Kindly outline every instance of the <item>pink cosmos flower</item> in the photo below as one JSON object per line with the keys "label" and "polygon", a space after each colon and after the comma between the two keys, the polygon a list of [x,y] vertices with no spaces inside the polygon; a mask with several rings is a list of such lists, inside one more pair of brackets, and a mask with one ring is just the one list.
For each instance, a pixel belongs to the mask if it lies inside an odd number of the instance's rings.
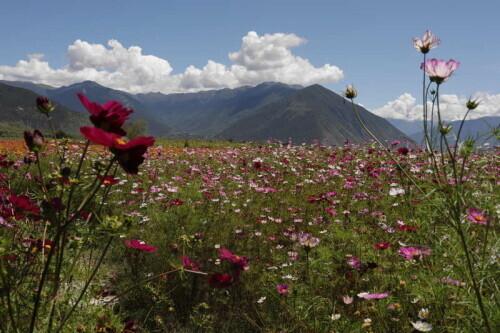
{"label": "pink cosmos flower", "polygon": [[421,69],[425,70],[429,77],[432,82],[439,84],[447,80],[459,66],[461,64],[458,61],[451,59],[447,61],[433,58],[428,60],[421,64]]}
{"label": "pink cosmos flower", "polygon": [[465,286],[466,284],[467,283],[448,277],[443,277],[441,280],[442,283],[454,286],[461,287]]}
{"label": "pink cosmos flower", "polygon": [[276,287],[277,291],[279,294],[284,296],[288,295],[289,291],[289,288],[287,284],[278,284]]}
{"label": "pink cosmos flower", "polygon": [[304,248],[309,249],[310,249],[317,246],[320,242],[320,239],[316,237],[313,237],[311,234],[307,233],[300,233],[299,236],[299,242]]}
{"label": "pink cosmos flower", "polygon": [[124,243],[127,248],[138,250],[144,252],[153,253],[157,251],[157,247],[150,245],[147,244],[143,241],[135,239],[130,239],[132,240],[125,240]]}
{"label": "pink cosmos flower", "polygon": [[440,39],[436,36],[429,30],[427,30],[424,34],[422,38],[413,38],[413,43],[415,48],[424,54],[428,53],[431,49],[437,47],[440,43]]}
{"label": "pink cosmos flower", "polygon": [[346,259],[348,266],[349,266],[353,269],[358,270],[361,268],[361,261],[358,257],[351,255],[347,255],[347,261]]}
{"label": "pink cosmos flower", "polygon": [[362,298],[368,300],[375,300],[387,298],[389,295],[389,293],[388,292],[380,293],[371,293],[363,292],[356,295],[360,298]]}
{"label": "pink cosmos flower", "polygon": [[429,256],[431,253],[431,249],[424,247],[401,247],[399,250],[399,254],[406,260],[421,259],[426,256]]}
{"label": "pink cosmos flower", "polygon": [[470,208],[466,210],[467,216],[467,220],[475,224],[486,225],[487,225],[488,221],[488,218],[484,211],[480,210],[476,208]]}

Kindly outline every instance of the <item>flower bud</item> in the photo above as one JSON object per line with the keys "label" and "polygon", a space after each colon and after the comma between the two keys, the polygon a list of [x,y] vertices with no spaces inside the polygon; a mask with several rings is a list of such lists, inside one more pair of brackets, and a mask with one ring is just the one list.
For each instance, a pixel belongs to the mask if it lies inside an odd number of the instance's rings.
{"label": "flower bud", "polygon": [[26,145],[30,151],[34,152],[38,152],[42,149],[45,144],[45,140],[43,134],[38,130],[34,130],[34,132],[26,131],[24,133],[24,137]]}
{"label": "flower bud", "polygon": [[36,104],[39,111],[43,114],[48,115],[55,110],[55,106],[54,105],[47,97],[43,96],[39,96],[36,100]]}
{"label": "flower bud", "polygon": [[449,125],[442,124],[439,129],[439,130],[442,135],[446,135],[450,133],[452,129],[452,127],[453,126]]}
{"label": "flower bud", "polygon": [[348,85],[346,88],[345,93],[344,93],[346,98],[351,99],[355,99],[353,98],[357,97],[357,90],[352,86],[354,85]]}
{"label": "flower bud", "polygon": [[477,99],[471,100],[473,99],[469,99],[466,104],[467,109],[472,110],[476,109],[480,103]]}
{"label": "flower bud", "polygon": [[460,156],[465,157],[469,156],[473,151],[475,142],[473,139],[469,138],[460,144],[459,148],[459,152]]}

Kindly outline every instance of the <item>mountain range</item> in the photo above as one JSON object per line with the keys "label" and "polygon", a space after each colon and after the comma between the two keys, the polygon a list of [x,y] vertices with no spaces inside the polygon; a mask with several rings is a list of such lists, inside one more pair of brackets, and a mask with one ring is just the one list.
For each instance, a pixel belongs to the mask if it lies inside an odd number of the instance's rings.
{"label": "mountain range", "polygon": [[[263,83],[256,86],[246,86],[233,89],[226,89],[187,93],[166,94],[158,93],[134,94],[109,88],[91,81],[86,81],[58,88],[28,82],[12,81],[0,81],[1,92],[0,97],[0,123],[14,123],[28,127],[41,126],[37,119],[41,119],[35,112],[21,113],[19,108],[33,111],[35,95],[46,95],[58,105],[59,128],[71,134],[77,134],[79,124],[86,122],[87,114],[76,96],[77,92],[83,92],[92,100],[101,103],[111,100],[116,100],[135,110],[131,121],[142,119],[147,123],[149,133],[156,136],[184,138],[226,139],[260,141],[271,139],[286,141],[290,138],[294,143],[313,142],[336,145],[342,144],[346,141],[355,142],[362,142],[369,139],[355,117],[350,102],[334,92],[319,85],[305,87],[272,82]],[[372,131],[382,140],[408,139],[410,135],[406,135],[388,121],[371,113],[358,104],[356,107],[361,117]],[[10,103],[8,108],[4,107],[6,99]]]}

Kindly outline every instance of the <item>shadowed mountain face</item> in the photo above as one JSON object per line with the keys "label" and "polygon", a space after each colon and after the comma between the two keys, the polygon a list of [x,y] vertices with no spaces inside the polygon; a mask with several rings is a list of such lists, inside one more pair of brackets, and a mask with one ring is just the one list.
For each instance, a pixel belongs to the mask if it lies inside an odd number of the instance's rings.
{"label": "shadowed mountain face", "polygon": [[[159,136],[191,137],[262,141],[269,139],[287,140],[291,138],[294,143],[319,141],[325,144],[341,144],[345,141],[359,142],[370,140],[353,113],[351,104],[338,94],[319,85],[314,85],[306,88],[278,83],[264,83],[254,87],[246,87],[189,93],[164,95],[160,93],[132,94],[108,88],[91,81],[86,81],[65,87],[55,88],[23,82],[16,82],[11,85],[22,86],[37,92],[42,92],[58,104],[81,113],[85,112],[76,95],[79,91],[85,94],[92,100],[101,103],[111,100],[116,100],[135,110],[132,118],[145,120],[148,124],[148,129],[151,134]],[[362,107],[356,106],[370,129],[382,140],[405,139],[405,135],[383,119],[372,114]]]}
{"label": "shadowed mountain face", "polygon": [[[29,90],[0,83],[0,136],[19,136],[25,130],[38,128],[47,135],[51,133],[51,128],[46,117],[38,112],[36,105],[37,94]],[[57,111],[52,114],[53,121],[52,122],[55,130],[62,130],[69,134],[78,135],[79,131],[79,127],[88,123],[88,117],[84,114],[78,113],[61,106],[57,108]]]}
{"label": "shadowed mountain face", "polygon": [[[278,101],[262,107],[246,117],[240,120],[222,132],[221,137],[231,138],[239,140],[261,140],[265,138],[273,138],[287,141],[290,137],[295,143],[319,141],[325,144],[341,144],[348,140],[352,142],[362,142],[370,139],[359,123],[353,111],[351,103],[335,93],[319,85],[314,85],[300,90],[289,96]],[[382,140],[405,139],[405,135],[391,125],[385,120],[369,112],[358,104],[356,107],[361,117],[373,133]]]}

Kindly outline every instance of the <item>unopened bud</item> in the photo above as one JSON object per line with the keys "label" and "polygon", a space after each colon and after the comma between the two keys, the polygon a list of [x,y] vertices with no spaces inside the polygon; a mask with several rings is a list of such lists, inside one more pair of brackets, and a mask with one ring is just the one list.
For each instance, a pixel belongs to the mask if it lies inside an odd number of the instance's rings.
{"label": "unopened bud", "polygon": [[473,110],[477,108],[479,104],[480,104],[478,100],[476,98],[475,100],[469,99],[466,104],[466,106],[469,110]]}
{"label": "unopened bud", "polygon": [[357,97],[357,90],[352,86],[354,85],[348,85],[346,88],[345,93],[344,93],[346,98],[351,99],[355,99],[353,98]]}
{"label": "unopened bud", "polygon": [[462,157],[466,157],[470,155],[473,151],[475,142],[473,139],[469,138],[460,144],[459,149],[459,153]]}
{"label": "unopened bud", "polygon": [[24,137],[26,145],[30,151],[34,152],[38,152],[42,149],[45,144],[45,140],[43,134],[38,130],[34,130],[34,132],[26,131],[24,133]]}
{"label": "unopened bud", "polygon": [[452,126],[450,125],[446,125],[442,124],[439,129],[441,134],[444,135],[446,135],[450,133],[452,129]]}
{"label": "unopened bud", "polygon": [[48,116],[49,114],[55,110],[55,106],[52,103],[48,98],[43,96],[39,96],[38,98],[37,96],[36,103],[37,107],[40,112]]}

